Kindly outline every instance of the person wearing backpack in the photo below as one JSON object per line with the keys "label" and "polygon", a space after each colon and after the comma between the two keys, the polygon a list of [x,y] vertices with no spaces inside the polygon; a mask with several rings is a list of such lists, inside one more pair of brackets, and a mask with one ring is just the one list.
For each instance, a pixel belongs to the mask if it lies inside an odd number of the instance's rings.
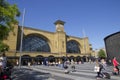
{"label": "person wearing backpack", "polygon": [[104,68],[101,61],[99,63],[99,68],[98,77],[103,78],[102,70],[104,69]]}
{"label": "person wearing backpack", "polygon": [[97,72],[98,76],[97,74],[97,78],[105,78],[110,79],[110,75],[106,70],[106,65],[107,67],[105,59],[101,59],[99,63],[99,72]]}

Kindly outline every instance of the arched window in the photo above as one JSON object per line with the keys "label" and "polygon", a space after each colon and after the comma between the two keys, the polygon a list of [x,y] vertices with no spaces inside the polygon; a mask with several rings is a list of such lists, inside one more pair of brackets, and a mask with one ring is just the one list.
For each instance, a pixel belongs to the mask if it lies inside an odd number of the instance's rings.
{"label": "arched window", "polygon": [[32,52],[30,51],[43,52],[50,52],[50,48],[46,40],[41,37],[39,37],[34,35],[30,35],[28,36],[23,39],[23,43],[22,50],[25,51],[29,51]]}
{"label": "arched window", "polygon": [[81,53],[81,52],[79,48],[79,43],[73,40],[69,41],[67,43],[67,47],[66,50],[67,48],[67,53]]}

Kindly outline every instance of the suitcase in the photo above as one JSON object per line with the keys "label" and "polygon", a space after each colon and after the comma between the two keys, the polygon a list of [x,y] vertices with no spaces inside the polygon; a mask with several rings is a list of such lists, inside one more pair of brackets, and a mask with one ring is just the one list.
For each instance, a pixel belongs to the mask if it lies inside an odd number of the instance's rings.
{"label": "suitcase", "polygon": [[110,74],[106,72],[104,73],[102,74],[104,74],[104,78],[109,79],[111,78]]}

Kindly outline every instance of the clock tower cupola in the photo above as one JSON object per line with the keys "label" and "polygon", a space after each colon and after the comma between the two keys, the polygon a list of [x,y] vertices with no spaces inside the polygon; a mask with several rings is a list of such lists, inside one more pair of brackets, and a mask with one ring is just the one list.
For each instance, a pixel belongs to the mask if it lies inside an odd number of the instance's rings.
{"label": "clock tower cupola", "polygon": [[64,32],[64,26],[65,22],[60,20],[58,20],[54,23],[56,26],[56,32],[60,32],[58,31],[63,32]]}

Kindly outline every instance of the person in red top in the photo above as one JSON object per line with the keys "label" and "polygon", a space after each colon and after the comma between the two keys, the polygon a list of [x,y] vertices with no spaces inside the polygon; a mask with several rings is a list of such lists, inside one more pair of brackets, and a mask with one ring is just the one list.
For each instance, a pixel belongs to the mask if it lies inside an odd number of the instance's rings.
{"label": "person in red top", "polygon": [[114,57],[112,61],[113,65],[117,70],[118,72],[118,76],[119,74],[119,68],[118,67],[119,63],[116,59],[116,57]]}

